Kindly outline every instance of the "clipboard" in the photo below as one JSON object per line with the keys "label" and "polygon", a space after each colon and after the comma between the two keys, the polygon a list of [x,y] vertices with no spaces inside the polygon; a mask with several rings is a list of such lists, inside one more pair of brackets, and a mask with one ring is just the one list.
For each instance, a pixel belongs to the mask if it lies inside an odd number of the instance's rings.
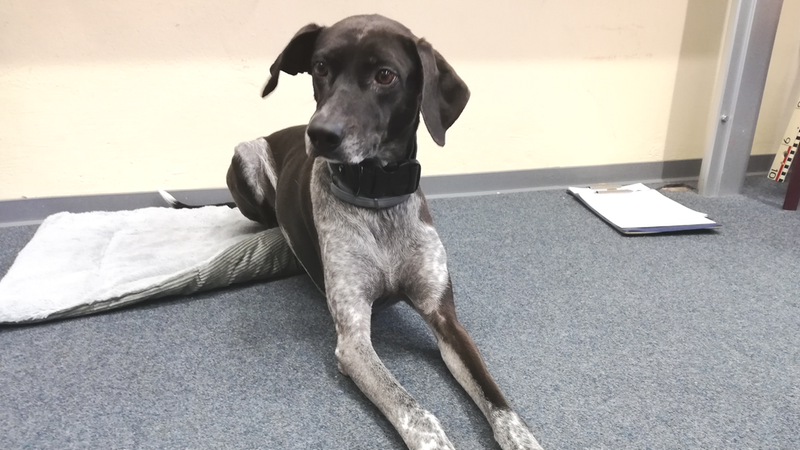
{"label": "clipboard", "polygon": [[640,183],[623,186],[612,186],[604,185],[585,188],[569,187],[567,191],[599,217],[623,234],[648,234],[719,228],[720,224],[708,218],[707,214],[693,210]]}

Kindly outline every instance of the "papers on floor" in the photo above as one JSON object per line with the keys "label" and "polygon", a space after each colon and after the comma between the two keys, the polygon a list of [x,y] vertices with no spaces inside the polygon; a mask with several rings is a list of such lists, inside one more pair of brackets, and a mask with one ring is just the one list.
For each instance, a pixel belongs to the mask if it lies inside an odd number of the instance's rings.
{"label": "papers on floor", "polygon": [[601,218],[621,232],[627,234],[655,233],[713,228],[721,226],[709,218],[706,214],[692,210],[666,197],[659,192],[640,183],[624,186],[608,186],[583,188],[571,187],[567,190]]}

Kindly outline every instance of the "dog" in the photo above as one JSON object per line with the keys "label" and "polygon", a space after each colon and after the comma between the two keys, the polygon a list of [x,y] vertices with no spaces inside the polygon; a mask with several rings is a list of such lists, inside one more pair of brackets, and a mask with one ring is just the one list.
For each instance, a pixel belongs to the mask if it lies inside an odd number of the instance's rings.
{"label": "dog", "polygon": [[491,425],[495,439],[504,450],[541,448],[522,418],[514,411],[485,367],[476,345],[457,319],[445,251],[435,229],[423,192],[419,189],[420,167],[416,157],[416,134],[421,116],[434,142],[443,147],[446,131],[458,118],[470,97],[469,89],[443,57],[425,40],[416,37],[402,24],[378,15],[349,17],[327,28],[312,23],[300,29],[273,63],[262,97],[268,96],[277,86],[280,74],[310,73],[317,107],[308,124],[280,130],[271,135],[237,145],[226,179],[234,201],[245,216],[268,227],[280,227],[292,250],[318,289],[325,294],[338,337],[335,352],[340,372],[348,376],[391,422],[409,449],[454,449],[438,420],[421,406],[395,379],[375,353],[370,338],[371,312],[401,300],[410,304],[433,331],[446,366],[479,407]]}

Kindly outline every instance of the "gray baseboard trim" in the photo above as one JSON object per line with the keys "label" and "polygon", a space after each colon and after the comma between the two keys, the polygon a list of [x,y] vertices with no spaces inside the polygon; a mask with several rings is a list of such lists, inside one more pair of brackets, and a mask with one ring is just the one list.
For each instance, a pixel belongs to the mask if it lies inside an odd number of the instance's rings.
{"label": "gray baseboard trim", "polygon": [[[692,159],[647,163],[635,163],[595,166],[534,169],[528,170],[457,175],[446,175],[423,177],[421,184],[428,198],[434,198],[492,194],[538,190],[561,189],[566,187],[602,183],[667,183],[695,181],[699,178],[702,159]],[[748,166],[748,174],[766,174],[771,166],[774,155],[753,155]]]}
{"label": "gray baseboard trim", "polygon": [[[167,205],[157,191],[147,192],[56,197],[38,198],[0,201],[0,227],[37,224],[50,215],[64,211],[75,213],[94,211],[112,211],[127,210],[151,207],[163,207]],[[183,203],[200,205],[233,202],[230,194],[226,188],[213,188],[211,189],[185,190],[168,191],[176,198]]]}
{"label": "gray baseboard trim", "polygon": [[[499,172],[450,175],[423,176],[421,184],[428,198],[438,198],[553,189],[606,182],[617,183],[637,182],[656,183],[698,180],[700,171],[701,159],[673,161],[539,169]],[[159,194],[155,192],[38,198],[0,201],[0,227],[38,224],[48,216],[63,211],[76,213],[101,210],[114,211],[151,207],[166,206]],[[231,196],[226,188],[169,191],[172,195],[184,203],[200,205],[232,202]],[[748,174],[768,173],[774,155],[751,155]]]}

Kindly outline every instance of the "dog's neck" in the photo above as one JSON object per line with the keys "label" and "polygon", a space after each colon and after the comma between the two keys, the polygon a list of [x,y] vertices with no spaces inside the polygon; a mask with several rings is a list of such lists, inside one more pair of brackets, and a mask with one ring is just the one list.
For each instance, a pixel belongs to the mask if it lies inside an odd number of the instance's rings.
{"label": "dog's neck", "polygon": [[421,172],[421,167],[416,158],[417,147],[416,140],[413,136],[409,141],[406,158],[383,166],[377,160],[365,160],[358,164],[328,163],[331,176],[331,190],[336,197],[345,202],[360,207],[372,209],[383,209],[397,205],[405,201],[418,189]]}

